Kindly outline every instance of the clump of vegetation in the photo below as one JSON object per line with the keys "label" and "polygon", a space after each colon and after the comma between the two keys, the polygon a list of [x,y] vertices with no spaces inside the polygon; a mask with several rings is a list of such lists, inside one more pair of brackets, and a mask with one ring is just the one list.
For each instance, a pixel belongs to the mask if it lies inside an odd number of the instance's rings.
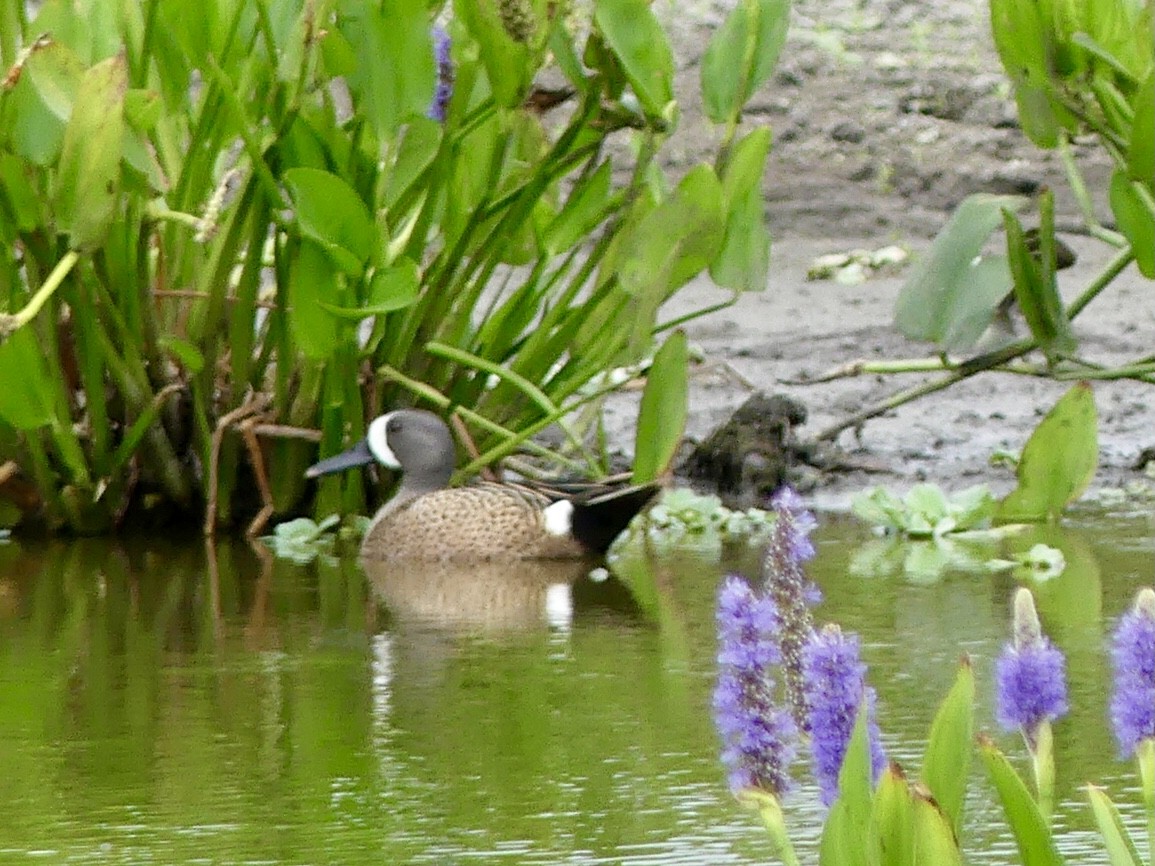
{"label": "clump of vegetation", "polygon": [[[26,3],[5,4],[0,26],[0,369],[0,460],[5,523],[35,520],[84,532],[104,531],[143,511],[203,512],[205,530],[302,507],[305,466],[363,433],[364,419],[383,407],[419,403],[456,415],[470,473],[530,444],[532,436],[617,386],[605,373],[638,362],[676,323],[656,319],[661,302],[703,269],[734,293],[764,286],[769,250],[760,189],[770,130],[738,131],[743,105],[770,74],[785,36],[789,6],[779,0],[740,3],[710,43],[701,83],[708,116],[723,127],[718,159],[668,180],[655,159],[677,119],[671,50],[645,0],[597,0],[585,22],[563,4],[462,1],[443,11],[421,3],[367,4],[350,0],[204,0],[192,16],[179,4],[83,4],[46,0],[33,13]],[[579,430],[563,425],[569,444],[544,454],[570,470],[599,475],[607,461]],[[360,478],[320,484],[314,514],[347,513],[363,506]],[[556,89],[538,83],[546,66],[555,71]]]}

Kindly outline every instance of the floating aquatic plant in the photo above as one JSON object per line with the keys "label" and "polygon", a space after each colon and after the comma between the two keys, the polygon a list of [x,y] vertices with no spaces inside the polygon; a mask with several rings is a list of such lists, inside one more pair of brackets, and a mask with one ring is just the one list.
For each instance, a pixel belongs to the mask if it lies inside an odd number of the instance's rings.
{"label": "floating aquatic plant", "polygon": [[648,547],[659,554],[677,548],[690,548],[719,557],[725,545],[733,543],[756,543],[767,536],[774,524],[774,513],[755,508],[739,511],[726,508],[717,496],[699,494],[687,488],[663,490],[658,502],[632,522],[628,530],[616,540],[609,554],[611,560],[620,555],[626,546],[643,540]]}

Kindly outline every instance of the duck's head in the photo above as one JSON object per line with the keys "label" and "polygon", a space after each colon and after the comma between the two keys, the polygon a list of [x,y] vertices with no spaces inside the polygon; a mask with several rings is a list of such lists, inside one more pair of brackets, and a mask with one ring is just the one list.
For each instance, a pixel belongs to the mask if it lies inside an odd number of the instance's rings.
{"label": "duck's head", "polygon": [[427,490],[439,489],[446,486],[455,466],[456,450],[449,428],[439,416],[424,410],[407,409],[389,412],[374,419],[369,425],[366,437],[348,450],[312,465],[306,471],[306,477],[312,478],[376,462],[390,469],[404,472],[404,486]]}

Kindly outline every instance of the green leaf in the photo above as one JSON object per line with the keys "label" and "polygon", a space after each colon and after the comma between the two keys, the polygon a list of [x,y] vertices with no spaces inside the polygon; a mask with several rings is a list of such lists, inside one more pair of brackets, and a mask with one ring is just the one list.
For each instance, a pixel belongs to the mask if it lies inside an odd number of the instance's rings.
{"label": "green leaf", "polygon": [[55,42],[44,43],[36,42],[16,86],[6,98],[11,104],[6,135],[11,137],[13,151],[37,165],[48,166],[58,159],[62,147],[65,128],[72,111],[72,104],[84,70],[83,64],[67,47]]}
{"label": "green leaf", "polygon": [[283,176],[295,204],[297,224],[303,236],[314,240],[330,254],[341,269],[352,276],[358,276],[373,253],[377,242],[376,230],[367,207],[352,187],[342,177],[318,169],[301,167],[288,170]]}
{"label": "green leaf", "polygon": [[1058,146],[1062,125],[1046,87],[1035,86],[1025,82],[1019,82],[1014,87],[1014,96],[1020,125],[1031,142],[1042,149],[1052,149]]}
{"label": "green leaf", "polygon": [[403,258],[390,268],[377,271],[370,282],[368,300],[365,306],[353,308],[343,307],[323,301],[319,302],[321,307],[338,318],[357,321],[367,317],[391,312],[411,306],[417,300],[420,278],[416,263],[409,259]]}
{"label": "green leaf", "polygon": [[42,352],[31,327],[23,327],[11,334],[0,343],[0,380],[5,384],[0,390],[0,418],[16,429],[29,431],[51,424],[55,419],[53,411],[53,386]]}
{"label": "green leaf", "polygon": [[1034,337],[1049,358],[1070,353],[1076,345],[1057,286],[1055,262],[1054,215],[1053,194],[1047,189],[1040,197],[1040,210],[1039,247],[1036,254],[1028,245],[1025,234],[1017,218],[1008,210],[1003,213],[1007,240],[1008,259],[1013,278],[1015,299]]}
{"label": "green leaf", "polygon": [[1087,382],[1080,382],[1070,389],[1043,419],[1027,441],[1017,468],[1018,486],[1001,503],[998,517],[1001,522],[1025,522],[1056,518],[1065,506],[1079,497],[1093,478],[1097,463],[1097,416],[1092,388]]}
{"label": "green leaf", "polygon": [[551,256],[567,251],[577,243],[585,239],[594,228],[605,219],[610,202],[609,196],[612,177],[612,166],[609,160],[601,163],[595,171],[584,177],[574,186],[564,206],[543,232],[542,245]]}
{"label": "green leaf", "polygon": [[[868,866],[870,848],[865,842],[869,837],[872,814],[872,768],[868,724],[868,703],[864,698],[859,707],[855,724],[839,774],[838,798],[831,811],[821,842],[820,862]],[[838,815],[831,826],[836,810]]]}
{"label": "green leaf", "polygon": [[432,99],[437,75],[426,3],[421,0],[389,0],[381,3],[345,3],[339,21],[341,33],[354,49],[358,68],[349,78],[350,88],[356,96],[360,110],[376,131],[378,141],[383,144],[392,140],[403,123],[414,117],[423,116]]}
{"label": "green leaf", "polygon": [[328,253],[320,244],[304,239],[291,266],[288,289],[290,330],[298,346],[307,357],[319,360],[329,357],[337,345],[339,322],[320,305],[337,297],[338,287],[338,274]]}
{"label": "green leaf", "polygon": [[1009,825],[1016,840],[1023,866],[1061,866],[1064,862],[1056,847],[1050,830],[1029,790],[1003,754],[988,740],[984,739],[980,744],[980,755],[994,785]]}
{"label": "green leaf", "polygon": [[1120,230],[1130,243],[1138,269],[1146,277],[1155,278],[1155,214],[1150,203],[1154,200],[1150,194],[1143,196],[1144,187],[1132,180],[1121,170],[1115,170],[1111,180],[1109,197],[1112,210]]}
{"label": "green leaf", "polygon": [[398,149],[396,161],[390,168],[383,204],[387,207],[393,204],[418,181],[436,157],[441,145],[442,135],[442,124],[427,118],[415,118],[406,128]]}
{"label": "green leaf", "polygon": [[495,100],[502,107],[513,108],[522,105],[532,79],[534,67],[528,45],[511,38],[501,19],[497,3],[490,0],[454,0],[453,9],[480,47],[479,54]]}
{"label": "green leaf", "polygon": [[913,264],[896,304],[896,325],[910,339],[953,343],[947,348],[962,348],[967,338],[976,339],[1011,286],[1009,275],[997,267],[978,268],[974,265],[994,228],[1001,223],[1003,208],[1023,208],[1028,201],[1022,197],[975,194],[963,201],[936,237],[929,251]]}
{"label": "green leaf", "polygon": [[15,240],[16,233],[34,231],[39,225],[43,217],[42,205],[32,181],[36,173],[26,162],[12,153],[0,152],[0,192],[7,210],[13,217],[13,223],[0,226],[0,238],[12,244]]}
{"label": "green leaf", "polygon": [[688,355],[686,334],[678,329],[670,335],[654,357],[642,396],[636,432],[635,457],[632,481],[636,484],[648,483],[657,479],[666,471],[675,455],[683,433],[688,409]]}
{"label": "green leaf", "polygon": [[960,831],[972,750],[975,689],[974,673],[969,660],[964,658],[959,666],[955,682],[940,706],[931,727],[922,767],[922,778],[945,815],[956,837]]}
{"label": "green leaf", "polygon": [[790,0],[743,0],[735,6],[709,42],[701,66],[701,81],[704,106],[708,117],[716,123],[736,121],[749,97],[771,74],[785,41],[790,17]]}
{"label": "green leaf", "polygon": [[1143,861],[1121,818],[1117,808],[1103,789],[1093,785],[1087,785],[1087,791],[1093,813],[1110,860],[1111,866],[1142,866]]}
{"label": "green leaf", "polygon": [[721,250],[710,266],[711,277],[720,286],[742,291],[760,291],[766,288],[770,255],[770,234],[766,224],[762,186],[762,179],[770,145],[770,131],[768,127],[759,127],[749,133],[734,146],[722,174],[722,194],[726,213],[725,232]]}
{"label": "green leaf", "polygon": [[161,349],[169,354],[174,358],[192,375],[198,374],[203,367],[204,357],[200,350],[192,343],[170,334],[163,334],[158,339],[158,344]]}
{"label": "green leaf", "polygon": [[619,267],[620,282],[627,292],[641,295],[655,293],[663,300],[672,292],[704,269],[716,256],[724,235],[722,212],[722,188],[709,166],[698,165],[685,176],[673,194],[644,216],[627,241],[626,259]]}
{"label": "green leaf", "polygon": [[915,832],[913,801],[907,781],[896,764],[892,764],[883,771],[873,800],[871,818],[870,844],[872,849],[871,863],[880,866],[915,866],[914,852]]}
{"label": "green leaf", "polygon": [[621,62],[627,77],[645,113],[651,116],[661,116],[673,98],[672,84],[674,67],[672,53],[664,30],[655,17],[648,0],[595,0],[595,21],[610,48]]}
{"label": "green leaf", "polygon": [[914,862],[920,864],[933,864],[939,866],[962,866],[963,862],[957,839],[949,818],[941,809],[934,799],[923,795],[916,789],[913,801],[914,849]]}
{"label": "green leaf", "polygon": [[59,227],[70,236],[71,247],[81,250],[90,249],[101,244],[113,220],[118,193],[124,128],[124,99],[127,88],[127,73],[124,55],[119,55],[101,62],[87,71],[81,79],[72,113],[65,130],[55,191],[55,205]]}
{"label": "green leaf", "polygon": [[1146,184],[1148,188],[1155,192],[1155,67],[1148,73],[1132,100],[1133,116],[1127,158],[1128,171],[1132,179]]}

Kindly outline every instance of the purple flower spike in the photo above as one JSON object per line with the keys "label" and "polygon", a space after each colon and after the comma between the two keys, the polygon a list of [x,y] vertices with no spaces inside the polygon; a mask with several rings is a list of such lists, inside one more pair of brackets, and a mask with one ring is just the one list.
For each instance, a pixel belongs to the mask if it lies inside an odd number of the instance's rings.
{"label": "purple flower spike", "polygon": [[431,102],[426,112],[428,118],[444,123],[449,100],[452,94],[454,78],[454,68],[450,53],[451,42],[447,31],[439,25],[434,25],[432,29],[433,45],[438,75],[437,85]]}
{"label": "purple flower spike", "polygon": [[757,788],[780,797],[791,787],[788,769],[795,756],[797,731],[789,714],[777,708],[773,700],[772,666],[779,661],[779,652],[773,636],[778,624],[776,608],[769,598],[758,596],[742,578],[731,576],[724,583],[719,594],[717,621],[720,647],[718,657],[720,672],[713,699],[715,721],[723,743],[722,759],[729,771],[729,785],[735,794],[745,789]]}
{"label": "purple flower spike", "polygon": [[763,573],[765,585],[779,612],[780,626],[778,638],[784,672],[787,702],[797,725],[804,731],[808,723],[802,669],[802,650],[813,631],[813,620],[810,608],[821,600],[821,594],[816,585],[809,581],[802,565],[814,556],[815,548],[809,536],[817,524],[813,515],[804,508],[801,498],[790,487],[783,487],[771,501],[776,513],[776,521],[764,556]]}
{"label": "purple flower spike", "polygon": [[1021,729],[1030,747],[1034,749],[1036,730],[1041,723],[1055,720],[1068,712],[1064,655],[1042,633],[1030,591],[1020,587],[1014,599],[1014,642],[1007,644],[996,665],[997,701],[997,721],[1006,731]]}
{"label": "purple flower spike", "polygon": [[1114,668],[1114,691],[1110,708],[1113,726],[1123,757],[1131,756],[1143,740],[1155,737],[1155,590],[1149,587],[1139,591],[1133,609],[1122,617],[1114,635],[1111,654]]}
{"label": "purple flower spike", "polygon": [[877,782],[885,763],[885,754],[881,745],[879,728],[875,720],[875,692],[865,684],[866,666],[860,660],[858,639],[855,635],[845,636],[837,625],[828,625],[820,632],[813,634],[803,649],[803,670],[807,689],[808,717],[814,774],[820,784],[822,803],[829,808],[838,796],[838,778],[862,701],[867,700],[868,732],[871,752],[872,782]]}

